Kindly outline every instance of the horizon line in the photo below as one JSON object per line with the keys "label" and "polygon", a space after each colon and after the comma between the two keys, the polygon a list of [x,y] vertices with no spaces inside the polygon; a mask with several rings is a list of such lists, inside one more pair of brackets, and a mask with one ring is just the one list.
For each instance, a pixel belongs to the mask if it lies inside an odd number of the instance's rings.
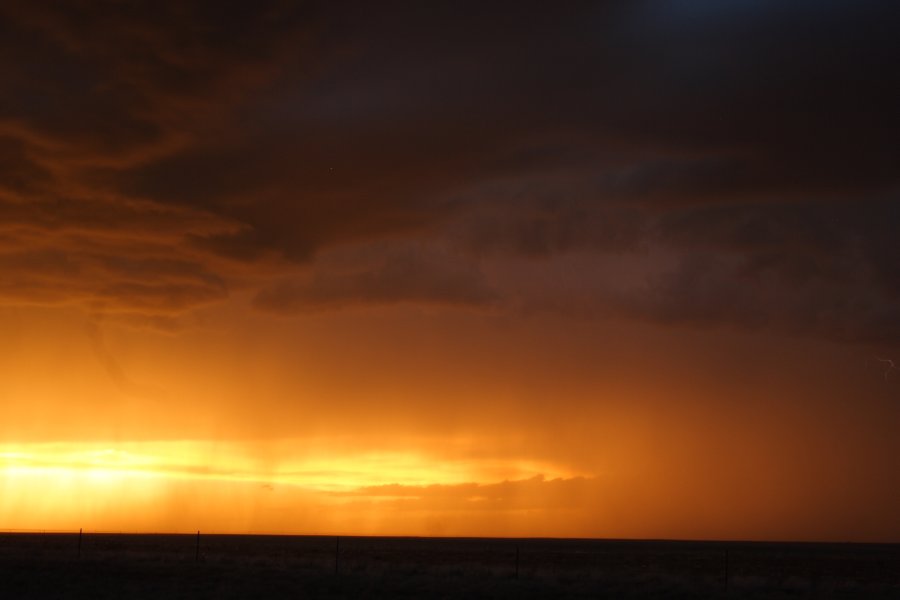
{"label": "horizon line", "polygon": [[522,541],[581,541],[643,543],[692,543],[715,544],[779,544],[814,545],[818,544],[849,545],[900,545],[900,541],[812,540],[789,539],[739,539],[705,538],[636,538],[552,536],[515,536],[467,535],[445,536],[393,534],[378,535],[335,533],[285,533],[263,532],[234,532],[193,530],[189,531],[131,531],[72,529],[0,528],[0,534],[17,534],[106,535],[161,536],[230,536],[263,537],[332,538],[449,540],[499,540]]}

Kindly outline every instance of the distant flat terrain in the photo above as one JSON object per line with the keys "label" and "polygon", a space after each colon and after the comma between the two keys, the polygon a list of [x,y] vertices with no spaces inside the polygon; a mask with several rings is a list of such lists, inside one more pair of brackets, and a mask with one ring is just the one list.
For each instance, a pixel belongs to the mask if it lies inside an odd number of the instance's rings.
{"label": "distant flat terrain", "polygon": [[274,597],[375,598],[785,598],[900,598],[900,544],[832,544],[519,539],[200,535],[199,550],[196,535],[83,534],[41,533],[0,533],[0,598],[270,598]]}

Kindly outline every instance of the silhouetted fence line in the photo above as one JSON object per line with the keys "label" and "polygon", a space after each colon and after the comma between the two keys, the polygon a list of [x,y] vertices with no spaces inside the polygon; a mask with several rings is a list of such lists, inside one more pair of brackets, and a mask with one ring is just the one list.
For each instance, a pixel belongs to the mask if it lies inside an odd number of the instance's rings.
{"label": "silhouetted fence line", "polygon": [[828,597],[828,592],[841,586],[874,583],[900,592],[900,544],[776,544],[754,543],[470,538],[376,538],[336,536],[247,536],[196,532],[135,534],[107,531],[0,528],[0,560],[22,559],[100,561],[161,561],[197,564],[199,569],[245,561],[329,576],[351,578],[380,573],[394,573],[404,577],[477,575],[520,581],[564,578],[575,581],[645,582],[651,580],[695,581],[715,594],[737,593],[749,587],[798,588],[808,597]]}

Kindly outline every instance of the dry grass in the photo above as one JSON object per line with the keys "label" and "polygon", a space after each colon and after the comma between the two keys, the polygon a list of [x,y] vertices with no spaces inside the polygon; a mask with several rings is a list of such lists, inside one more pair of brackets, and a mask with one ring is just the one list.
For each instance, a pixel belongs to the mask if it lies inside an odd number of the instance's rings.
{"label": "dry grass", "polygon": [[[195,536],[85,534],[79,559],[77,534],[0,534],[0,598],[270,598],[274,597],[367,598],[786,598],[900,598],[900,545],[686,543],[573,540],[517,540],[378,538],[342,538],[336,574],[334,537],[202,536],[199,561],[195,557]],[[516,545],[519,549],[518,578],[516,574]],[[725,582],[726,550],[728,571],[728,586]]]}

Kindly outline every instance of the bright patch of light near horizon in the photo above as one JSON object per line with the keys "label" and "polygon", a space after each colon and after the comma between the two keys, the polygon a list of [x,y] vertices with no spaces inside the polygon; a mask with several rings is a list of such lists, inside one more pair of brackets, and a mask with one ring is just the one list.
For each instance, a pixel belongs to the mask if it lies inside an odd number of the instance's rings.
{"label": "bright patch of light near horizon", "polygon": [[294,454],[283,454],[283,448],[291,445],[282,443],[276,453],[271,448],[255,453],[240,444],[227,444],[198,441],[125,442],[114,446],[70,442],[0,445],[0,476],[47,475],[73,480],[111,481],[136,477],[220,481],[253,482],[271,485],[287,485],[323,492],[348,491],[365,487],[395,484],[411,486],[448,485],[467,483],[492,483],[503,480],[519,480],[541,475],[549,479],[579,475],[557,465],[534,460],[472,459],[451,460],[434,458],[420,452],[385,451],[349,452],[326,448]]}

